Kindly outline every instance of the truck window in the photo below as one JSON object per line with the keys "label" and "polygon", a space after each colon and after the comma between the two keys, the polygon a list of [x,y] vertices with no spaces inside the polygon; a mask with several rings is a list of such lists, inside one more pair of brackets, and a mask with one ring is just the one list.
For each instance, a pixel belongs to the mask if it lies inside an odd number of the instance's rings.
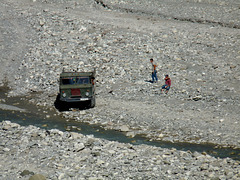
{"label": "truck window", "polygon": [[78,84],[89,84],[89,77],[79,77],[78,82]]}
{"label": "truck window", "polygon": [[62,78],[62,80],[61,80],[63,85],[67,85],[80,84],[89,84],[90,83],[89,78],[90,77],[70,77],[68,78]]}
{"label": "truck window", "polygon": [[74,84],[72,78],[63,78],[62,80],[62,84],[65,85]]}

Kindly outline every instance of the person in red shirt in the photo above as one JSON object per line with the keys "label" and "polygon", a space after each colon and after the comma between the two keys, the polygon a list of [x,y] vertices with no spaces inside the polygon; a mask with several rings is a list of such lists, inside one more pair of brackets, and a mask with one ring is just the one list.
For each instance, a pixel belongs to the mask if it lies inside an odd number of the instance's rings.
{"label": "person in red shirt", "polygon": [[165,85],[162,86],[162,88],[161,92],[165,91],[163,90],[166,89],[166,94],[167,94],[170,88],[171,84],[171,80],[169,76],[167,75],[165,75]]}

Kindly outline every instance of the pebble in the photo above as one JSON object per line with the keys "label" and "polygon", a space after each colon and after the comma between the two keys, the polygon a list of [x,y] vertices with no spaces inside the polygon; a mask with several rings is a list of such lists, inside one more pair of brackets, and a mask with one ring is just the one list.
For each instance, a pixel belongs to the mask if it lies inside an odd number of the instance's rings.
{"label": "pebble", "polygon": [[123,125],[119,127],[119,130],[123,132],[125,132],[129,131],[129,127],[127,125]]}

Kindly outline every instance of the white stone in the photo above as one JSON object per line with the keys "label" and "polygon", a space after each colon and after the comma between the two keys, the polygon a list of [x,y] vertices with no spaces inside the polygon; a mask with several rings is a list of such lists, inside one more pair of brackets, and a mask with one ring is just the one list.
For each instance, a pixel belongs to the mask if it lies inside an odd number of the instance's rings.
{"label": "white stone", "polygon": [[123,132],[125,132],[129,131],[129,127],[127,125],[124,125],[120,126],[119,130]]}

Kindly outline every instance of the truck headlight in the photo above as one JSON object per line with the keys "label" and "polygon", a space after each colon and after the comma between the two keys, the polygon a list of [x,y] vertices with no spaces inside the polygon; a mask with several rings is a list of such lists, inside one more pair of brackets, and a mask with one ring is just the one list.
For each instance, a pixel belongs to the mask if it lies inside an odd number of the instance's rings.
{"label": "truck headlight", "polygon": [[65,98],[66,97],[66,93],[64,93],[61,95]]}
{"label": "truck headlight", "polygon": [[86,96],[89,96],[89,92],[86,92]]}

